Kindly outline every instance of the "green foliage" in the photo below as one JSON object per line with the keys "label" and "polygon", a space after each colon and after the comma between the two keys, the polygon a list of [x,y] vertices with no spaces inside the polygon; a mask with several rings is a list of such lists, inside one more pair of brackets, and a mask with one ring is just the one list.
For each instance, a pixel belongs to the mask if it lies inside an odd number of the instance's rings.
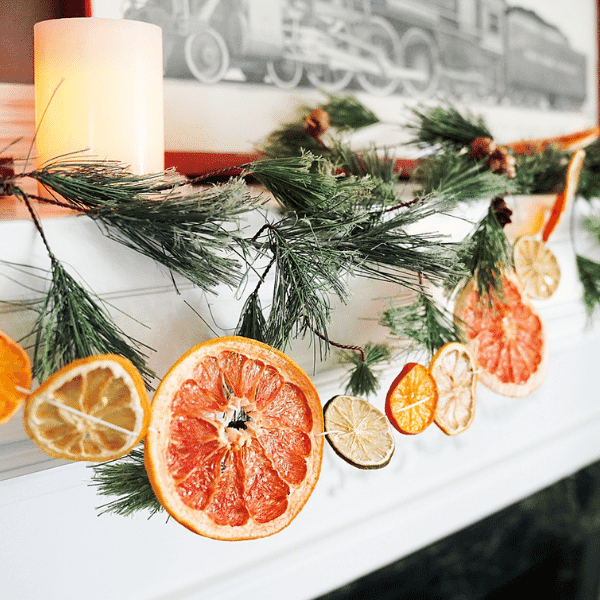
{"label": "green foliage", "polygon": [[369,109],[353,96],[337,96],[329,94],[327,102],[319,105],[315,108],[322,108],[328,113],[331,126],[340,130],[356,130],[379,122],[379,118]]}
{"label": "green foliage", "polygon": [[[489,208],[487,213],[477,226],[474,232],[460,244],[457,255],[459,262],[463,265],[465,273],[476,277],[479,297],[484,301],[490,300],[490,296],[502,297],[504,292],[503,275],[505,271],[513,267],[512,247],[498,219],[492,203]],[[445,283],[446,292],[450,292],[464,282],[464,278],[457,279],[449,278]]]}
{"label": "green foliage", "polygon": [[600,306],[600,263],[594,261],[580,255],[576,255],[576,264],[580,280],[583,287],[583,301],[590,318]]}
{"label": "green foliage", "polygon": [[412,108],[411,110],[414,121],[405,126],[415,134],[410,143],[423,148],[428,148],[440,146],[456,151],[469,147],[473,140],[478,137],[493,137],[481,117],[476,117],[468,112],[464,115],[451,105],[444,106]]}
{"label": "green foliage", "polygon": [[586,155],[584,161],[583,167],[579,184],[578,193],[588,200],[600,197],[600,139],[585,147]]}
{"label": "green foliage", "polygon": [[504,176],[495,174],[484,166],[472,160],[467,153],[445,152],[434,156],[429,157],[418,164],[411,178],[419,187],[421,195],[434,195],[444,200],[446,208],[451,208],[460,202],[466,202],[515,192],[515,186],[513,181]]}
{"label": "green foliage", "polygon": [[515,184],[517,193],[522,194],[547,194],[560,192],[564,186],[570,153],[559,150],[552,146],[548,146],[543,152],[535,154],[517,156]]}
{"label": "green foliage", "polygon": [[423,349],[427,352],[429,359],[446,343],[458,341],[463,341],[460,327],[454,321],[452,314],[433,300],[430,296],[422,291],[411,305],[397,307],[390,307],[383,311],[380,323],[389,329],[391,333],[400,338],[410,340],[412,343],[408,350]]}
{"label": "green foliage", "polygon": [[353,365],[349,372],[349,378],[346,387],[345,392],[351,395],[365,398],[373,394],[379,389],[380,385],[377,376],[374,371],[374,367],[378,366],[385,362],[389,361],[391,357],[391,350],[387,344],[380,344],[366,343],[362,354],[354,350],[340,352],[340,363]]}
{"label": "green foliage", "polygon": [[137,446],[125,457],[91,466],[93,470],[92,485],[97,488],[97,493],[102,496],[117,496],[113,500],[99,507],[99,514],[111,513],[123,516],[128,516],[143,510],[149,511],[149,517],[164,510],[155,495],[152,488],[145,468],[143,447]]}
{"label": "green foliage", "polygon": [[129,359],[143,375],[147,383],[154,375],[145,365],[145,356],[142,352],[143,345],[125,334],[114,322],[102,301],[89,293],[69,274],[59,262],[52,260],[50,288],[38,308],[39,316],[30,335],[34,336],[33,373],[41,382],[60,368],[76,359],[101,354],[115,353]]}

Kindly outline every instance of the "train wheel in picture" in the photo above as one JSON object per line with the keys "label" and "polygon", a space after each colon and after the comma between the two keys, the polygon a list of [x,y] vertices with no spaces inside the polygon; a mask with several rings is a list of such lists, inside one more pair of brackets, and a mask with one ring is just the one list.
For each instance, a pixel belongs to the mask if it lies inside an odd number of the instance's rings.
{"label": "train wheel in picture", "polygon": [[184,50],[186,60],[188,67],[195,78],[201,82],[207,84],[214,84],[220,81],[225,75],[229,68],[230,58],[227,46],[221,35],[213,29],[209,28],[192,34],[186,39]]}
{"label": "train wheel in picture", "polygon": [[[328,52],[327,48],[323,49],[324,59],[322,63],[307,63],[305,68],[307,78],[313,86],[323,91],[332,93],[340,91],[347,87],[355,74],[352,70],[341,68],[336,68],[332,65],[335,61],[336,54],[346,55],[349,60],[352,52],[349,44],[342,39],[348,36],[348,32],[344,24],[336,31],[330,31],[328,46],[331,52],[331,56],[327,56]],[[336,35],[340,35],[341,39],[336,39]],[[333,61],[328,60],[333,57]]]}
{"label": "train wheel in picture", "polygon": [[276,60],[267,62],[267,74],[272,81],[278,88],[285,89],[292,89],[296,87],[302,78],[303,68],[301,61],[283,57]]}
{"label": "train wheel in picture", "polygon": [[418,28],[414,27],[407,30],[401,39],[401,51],[405,68],[416,70],[426,74],[425,81],[407,79],[403,80],[403,88],[410,96],[431,96],[437,90],[440,79],[440,66],[439,53],[435,42],[429,34]]}
{"label": "train wheel in picture", "polygon": [[374,95],[390,95],[398,86],[400,80],[389,73],[389,66],[400,66],[402,58],[400,41],[397,32],[391,24],[382,18],[378,17],[372,17],[366,23],[362,24],[357,33],[366,46],[361,49],[361,54],[366,58],[374,58],[374,63],[380,68],[380,73],[370,73],[364,72],[357,74],[357,81],[364,90]]}

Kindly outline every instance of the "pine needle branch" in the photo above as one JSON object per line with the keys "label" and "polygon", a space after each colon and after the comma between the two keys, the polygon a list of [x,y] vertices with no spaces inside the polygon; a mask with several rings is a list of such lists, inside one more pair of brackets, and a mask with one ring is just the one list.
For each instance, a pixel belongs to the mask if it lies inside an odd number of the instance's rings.
{"label": "pine needle branch", "polygon": [[[464,267],[464,272],[476,277],[478,294],[481,299],[489,301],[491,297],[503,297],[504,290],[503,281],[503,274],[513,266],[512,247],[497,216],[493,200],[487,213],[479,223],[474,231],[460,246],[457,253],[458,260]],[[464,278],[454,279],[450,278],[446,281],[445,290],[450,293],[463,282]]]}
{"label": "pine needle branch", "polygon": [[401,339],[412,341],[408,350],[419,349],[424,349],[430,358],[446,343],[463,340],[460,328],[455,322],[451,313],[437,303],[425,293],[421,292],[413,303],[407,306],[386,308],[381,315],[380,324],[388,328],[392,334]]}
{"label": "pine needle branch", "polygon": [[340,130],[355,130],[378,123],[379,119],[374,112],[369,109],[354,96],[336,96],[329,93],[327,102],[317,105],[328,113],[331,126]]}
{"label": "pine needle branch", "polygon": [[469,113],[461,114],[454,106],[423,107],[411,109],[414,120],[405,127],[414,132],[414,137],[410,143],[419,147],[428,148],[440,146],[450,148],[456,151],[469,147],[473,140],[478,137],[493,137],[482,118]]}
{"label": "pine needle branch", "polygon": [[355,351],[347,351],[340,353],[340,363],[352,365],[352,367],[349,371],[349,378],[345,390],[347,394],[360,397],[367,397],[373,394],[378,390],[380,386],[378,378],[374,368],[391,359],[391,350],[387,344],[379,344],[367,343],[364,348],[362,354]]}
{"label": "pine needle branch", "polygon": [[580,255],[576,255],[576,264],[580,281],[583,287],[583,300],[588,316],[592,317],[596,310],[600,308],[600,263]]}
{"label": "pine needle branch", "polygon": [[143,510],[149,511],[149,517],[164,510],[153,492],[144,464],[144,451],[142,447],[136,447],[126,456],[119,459],[91,466],[94,471],[91,485],[97,487],[97,493],[102,496],[112,496],[116,498],[98,507],[100,515],[110,513],[122,516],[128,516]]}
{"label": "pine needle branch", "polygon": [[58,261],[54,260],[51,267],[51,280],[48,292],[38,308],[38,317],[30,335],[34,337],[33,374],[41,381],[62,367],[74,360],[98,354],[117,354],[129,359],[141,373],[147,385],[155,375],[146,365],[146,356],[141,349],[147,349],[142,344],[126,334],[115,324],[102,301],[85,290],[64,268]]}

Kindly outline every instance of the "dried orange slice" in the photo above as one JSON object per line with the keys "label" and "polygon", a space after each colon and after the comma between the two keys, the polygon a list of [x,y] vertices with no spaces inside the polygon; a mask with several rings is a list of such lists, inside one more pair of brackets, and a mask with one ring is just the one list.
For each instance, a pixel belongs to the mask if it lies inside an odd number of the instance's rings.
{"label": "dried orange slice", "polygon": [[364,469],[375,469],[387,466],[394,452],[395,444],[388,420],[384,414],[364,399],[345,395],[339,395],[328,401],[324,408],[324,426],[328,441],[336,453],[353,466]]}
{"label": "dried orange slice", "polygon": [[475,360],[466,346],[458,342],[451,342],[443,345],[433,358],[430,364],[430,372],[436,383],[439,398],[434,417],[435,422],[447,435],[455,435],[467,429],[473,421],[475,414],[477,377]]}
{"label": "dried orange slice", "polygon": [[547,364],[547,348],[543,324],[535,308],[527,296],[522,292],[516,275],[512,272],[504,276],[504,293],[502,297],[492,298],[490,303],[481,301],[478,293],[476,279],[472,278],[458,295],[455,306],[455,317],[464,331],[467,346],[475,358],[478,368],[478,380],[494,392],[511,397],[521,397],[527,395],[540,385],[545,375]]}
{"label": "dried orange slice", "polygon": [[158,500],[175,519],[196,533],[216,539],[229,540],[251,539],[271,535],[286,527],[298,514],[310,496],[319,477],[323,448],[323,412],[318,393],[306,373],[284,354],[262,343],[241,337],[233,336],[210,340],[193,348],[178,360],[163,379],[153,399],[149,432],[145,442],[146,465],[150,481]]}
{"label": "dried orange slice", "polygon": [[387,393],[385,406],[386,414],[394,427],[403,434],[418,434],[425,430],[433,421],[438,401],[438,392],[436,384],[428,369],[420,364],[412,362],[406,365],[392,383]]}
{"label": "dried orange slice", "polygon": [[515,154],[534,154],[543,152],[548,146],[553,145],[562,150],[575,150],[583,148],[597,140],[600,134],[600,126],[592,128],[561,136],[540,139],[522,140],[505,145],[505,147],[512,149]]}
{"label": "dried orange slice", "polygon": [[573,153],[568,165],[566,177],[565,186],[562,192],[558,194],[542,233],[542,240],[546,242],[558,224],[562,215],[573,200],[577,191],[585,157],[585,151],[580,149]]}
{"label": "dried orange slice", "polygon": [[30,395],[27,401],[24,417],[25,428],[32,439],[42,450],[53,457],[71,460],[100,461],[112,460],[128,453],[146,433],[149,414],[149,404],[141,375],[130,361],[118,355],[99,355],[73,361],[46,379],[41,386]]}
{"label": "dried orange slice", "polygon": [[561,272],[556,256],[545,243],[531,236],[521,236],[515,242],[513,249],[513,257],[516,274],[525,292],[536,298],[549,298],[556,290],[560,282]]}
{"label": "dried orange slice", "polygon": [[2,331],[0,331],[0,425],[8,422],[20,408],[28,396],[32,381],[31,361],[23,348]]}

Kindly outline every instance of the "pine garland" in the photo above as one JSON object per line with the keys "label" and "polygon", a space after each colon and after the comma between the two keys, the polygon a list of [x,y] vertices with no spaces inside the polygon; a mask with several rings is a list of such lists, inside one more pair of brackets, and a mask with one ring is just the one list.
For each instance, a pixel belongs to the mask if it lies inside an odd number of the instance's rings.
{"label": "pine garland", "polygon": [[576,255],[576,264],[580,280],[583,287],[583,301],[589,317],[592,317],[598,308],[600,308],[600,263],[580,255]]}

